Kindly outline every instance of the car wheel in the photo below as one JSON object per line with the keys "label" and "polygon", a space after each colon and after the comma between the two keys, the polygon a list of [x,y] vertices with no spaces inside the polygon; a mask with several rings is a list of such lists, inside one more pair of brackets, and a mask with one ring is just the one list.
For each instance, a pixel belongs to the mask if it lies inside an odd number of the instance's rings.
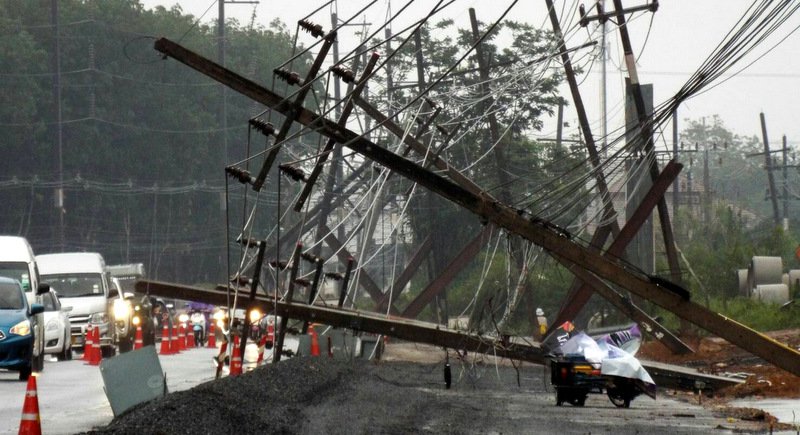
{"label": "car wheel", "polygon": [[58,354],[57,355],[57,360],[60,361],[70,360],[71,358],[71,346],[67,347],[69,342],[65,340],[64,343],[62,351]]}
{"label": "car wheel", "polygon": [[33,365],[33,371],[40,372],[44,371],[44,354],[43,352],[38,355],[38,356],[34,358]]}

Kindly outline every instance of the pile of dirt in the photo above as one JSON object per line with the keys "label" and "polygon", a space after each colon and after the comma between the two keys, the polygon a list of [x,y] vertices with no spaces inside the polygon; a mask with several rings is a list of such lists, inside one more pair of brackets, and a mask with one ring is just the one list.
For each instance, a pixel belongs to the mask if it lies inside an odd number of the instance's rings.
{"label": "pile of dirt", "polygon": [[[361,433],[405,433],[419,425],[418,419],[425,421],[445,419],[445,426],[456,428],[454,433],[465,432],[470,428],[469,413],[450,412],[441,417],[431,415],[451,406],[439,392],[445,390],[442,366],[399,361],[375,363],[359,359],[349,361],[326,358],[296,357],[274,364],[264,365],[242,375],[208,382],[185,391],[176,392],[138,406],[118,417],[105,427],[92,430],[88,434],[176,434],[225,433],[248,434],[279,433],[319,433],[338,434]],[[483,387],[481,381],[471,384],[479,390]],[[508,378],[502,384],[513,385]]]}
{"label": "pile of dirt", "polygon": [[[757,396],[777,398],[800,398],[800,377],[780,369],[718,337],[707,337],[685,336],[680,338],[694,349],[694,353],[679,355],[672,354],[664,345],[656,341],[649,341],[643,344],[637,356],[644,359],[688,366],[704,373],[727,375],[734,375],[745,379],[745,383],[716,392],[718,396],[725,398],[737,398]],[[800,329],[769,332],[766,335],[773,339],[796,349],[800,346]]]}

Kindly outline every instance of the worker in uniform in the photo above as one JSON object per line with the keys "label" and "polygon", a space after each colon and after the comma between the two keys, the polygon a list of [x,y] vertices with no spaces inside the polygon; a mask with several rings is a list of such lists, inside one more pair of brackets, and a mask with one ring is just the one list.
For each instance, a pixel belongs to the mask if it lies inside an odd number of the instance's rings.
{"label": "worker in uniform", "polygon": [[536,310],[539,338],[541,340],[543,339],[547,331],[547,327],[548,323],[543,311],[542,308],[537,308]]}

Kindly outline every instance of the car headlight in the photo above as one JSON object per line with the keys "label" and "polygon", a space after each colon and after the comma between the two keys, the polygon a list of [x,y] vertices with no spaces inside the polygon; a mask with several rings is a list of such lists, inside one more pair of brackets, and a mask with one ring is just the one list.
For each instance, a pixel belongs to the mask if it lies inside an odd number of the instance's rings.
{"label": "car headlight", "polygon": [[129,302],[125,300],[119,299],[114,300],[113,309],[114,318],[118,320],[124,320],[130,315],[131,309]]}
{"label": "car headlight", "polygon": [[134,315],[131,321],[134,326],[138,326],[141,324],[141,320],[139,316],[140,315]]}
{"label": "car headlight", "polygon": [[108,317],[107,313],[103,312],[99,312],[97,313],[93,313],[90,318],[90,323],[96,323],[94,324],[103,323],[107,323],[108,321]]}
{"label": "car headlight", "polygon": [[46,329],[46,330],[51,331],[57,330],[59,325],[57,320],[55,319],[51,319],[51,320],[47,322]]}
{"label": "car headlight", "polygon": [[9,331],[10,333],[22,336],[30,335],[31,331],[31,325],[29,320],[24,320],[13,326]]}
{"label": "car headlight", "polygon": [[249,316],[251,324],[252,323],[257,323],[262,316],[261,311],[256,308],[255,308],[250,311]]}

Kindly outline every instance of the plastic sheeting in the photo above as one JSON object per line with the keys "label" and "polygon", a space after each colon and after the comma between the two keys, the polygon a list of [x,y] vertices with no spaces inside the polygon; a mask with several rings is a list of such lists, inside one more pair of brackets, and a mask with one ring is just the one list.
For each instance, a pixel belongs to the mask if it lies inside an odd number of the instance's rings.
{"label": "plastic sheeting", "polygon": [[565,355],[582,355],[589,363],[601,363],[601,375],[616,376],[637,380],[644,384],[643,392],[654,398],[656,386],[653,380],[638,360],[634,356],[605,340],[598,342],[583,332],[579,332],[561,345],[560,350]]}

